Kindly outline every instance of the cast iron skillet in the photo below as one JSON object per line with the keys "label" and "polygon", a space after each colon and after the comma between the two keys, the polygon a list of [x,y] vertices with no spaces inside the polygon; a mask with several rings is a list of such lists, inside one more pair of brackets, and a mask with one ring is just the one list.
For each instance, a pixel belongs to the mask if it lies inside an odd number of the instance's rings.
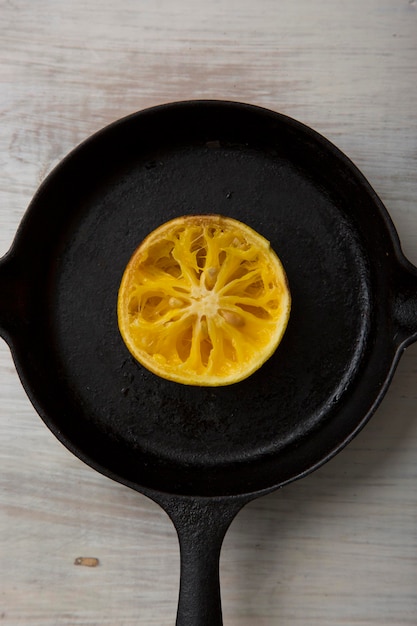
{"label": "cast iron skillet", "polygon": [[[75,455],[100,472],[152,498],[166,510],[177,528],[181,550],[181,580],[177,625],[218,626],[222,624],[218,564],[222,539],[235,514],[247,502],[309,473],[340,451],[366,423],[385,393],[401,353],[417,336],[417,271],[402,255],[397,235],[383,205],[359,171],[340,151],[317,133],[288,117],[249,105],[217,101],[195,101],[170,104],[146,110],[115,122],[80,145],[52,172],[36,194],[22,222],[11,250],[0,262],[0,332],[10,346],[23,385],[44,422]],[[182,214],[214,212],[237,218],[267,237],[286,267],[294,304],[287,332],[275,355],[256,373],[242,383],[222,388],[196,388],[165,381],[143,369],[129,354],[117,329],[116,302],[121,275],[134,249],[149,232],[162,223]]]}

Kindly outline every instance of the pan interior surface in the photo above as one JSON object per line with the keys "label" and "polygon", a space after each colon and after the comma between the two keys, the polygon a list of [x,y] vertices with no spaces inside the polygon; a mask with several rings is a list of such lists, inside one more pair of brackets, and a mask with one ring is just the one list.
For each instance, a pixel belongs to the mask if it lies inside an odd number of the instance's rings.
{"label": "pan interior surface", "polygon": [[[254,490],[289,479],[303,442],[317,440],[334,420],[340,420],[340,439],[352,429],[352,413],[343,413],[347,398],[354,395],[368,357],[372,335],[372,271],[364,237],[358,225],[372,203],[352,175],[309,134],[282,119],[249,110],[211,106],[197,112],[180,107],[128,118],[102,132],[73,153],[36,195],[28,218],[26,231],[37,229],[43,252],[43,272],[37,271],[37,313],[39,338],[32,346],[26,361],[42,371],[32,395],[36,395],[41,415],[56,434],[80,457],[121,481],[170,492],[213,494]],[[131,254],[148,233],[167,220],[194,213],[218,213],[238,219],[268,238],[285,266],[292,295],[292,311],[286,333],[274,356],[249,378],[232,386],[213,388],[192,387],[164,380],[144,369],[130,355],[118,333],[116,306],[119,283]],[[311,466],[340,443],[322,437],[322,442],[304,461]],[[49,219],[51,235],[45,235],[45,225]]]}

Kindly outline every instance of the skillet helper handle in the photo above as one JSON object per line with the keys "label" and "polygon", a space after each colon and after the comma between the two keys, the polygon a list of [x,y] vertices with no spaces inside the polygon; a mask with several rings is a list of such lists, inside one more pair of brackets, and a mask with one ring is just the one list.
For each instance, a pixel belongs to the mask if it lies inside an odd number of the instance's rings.
{"label": "skillet helper handle", "polygon": [[0,259],[0,335],[7,341],[17,324],[23,299],[23,294],[24,290],[20,288],[20,273],[18,265],[12,254],[8,253]]}
{"label": "skillet helper handle", "polygon": [[220,588],[219,565],[221,548],[226,531],[237,513],[246,502],[239,499],[208,499],[182,498],[173,500],[168,506],[164,506],[175,526],[179,538],[181,561],[181,573],[179,599],[176,626],[223,626]]}
{"label": "skillet helper handle", "polygon": [[417,341],[417,268],[407,262],[407,267],[399,272],[396,277],[396,290],[397,296],[395,300],[395,317],[397,329],[396,334],[397,341],[401,346],[405,347],[413,342]]}

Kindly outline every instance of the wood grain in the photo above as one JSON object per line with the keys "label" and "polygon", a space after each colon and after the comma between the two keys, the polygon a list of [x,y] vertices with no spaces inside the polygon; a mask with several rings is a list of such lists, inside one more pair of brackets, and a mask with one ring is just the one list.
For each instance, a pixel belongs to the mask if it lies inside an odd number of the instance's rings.
{"label": "wood grain", "polygon": [[[7,251],[25,209],[41,181],[59,160],[81,140],[113,120],[150,105],[192,98],[219,98],[254,103],[280,111],[316,128],[346,152],[369,179],[391,213],[407,256],[417,265],[417,71],[417,8],[415,0],[351,0],[347,2],[291,0],[204,0],[102,1],[0,0],[0,255]],[[342,454],[313,475],[250,505],[235,520],[225,540],[221,565],[225,626],[317,625],[400,626],[417,624],[417,348],[413,345],[404,355],[386,399],[369,425]],[[163,512],[149,500],[98,475],[68,453],[40,422],[20,384],[7,346],[0,345],[0,623],[9,626],[93,626],[174,625],[179,577],[178,547],[173,527]],[[97,567],[78,567],[73,564],[80,555],[100,559]]]}

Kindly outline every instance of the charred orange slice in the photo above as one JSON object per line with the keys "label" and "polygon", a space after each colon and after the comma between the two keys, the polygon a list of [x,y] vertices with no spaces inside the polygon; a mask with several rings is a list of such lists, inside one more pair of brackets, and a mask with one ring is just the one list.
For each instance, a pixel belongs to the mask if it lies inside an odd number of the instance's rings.
{"label": "charred orange slice", "polygon": [[124,342],[135,359],[149,370],[163,378],[187,385],[210,386],[228,385],[243,380],[257,370],[275,351],[286,329],[290,311],[291,298],[283,266],[267,240],[248,226],[234,219],[215,215],[194,215],[176,218],[162,225],[148,235],[135,251],[124,272],[118,295],[118,324]]}

